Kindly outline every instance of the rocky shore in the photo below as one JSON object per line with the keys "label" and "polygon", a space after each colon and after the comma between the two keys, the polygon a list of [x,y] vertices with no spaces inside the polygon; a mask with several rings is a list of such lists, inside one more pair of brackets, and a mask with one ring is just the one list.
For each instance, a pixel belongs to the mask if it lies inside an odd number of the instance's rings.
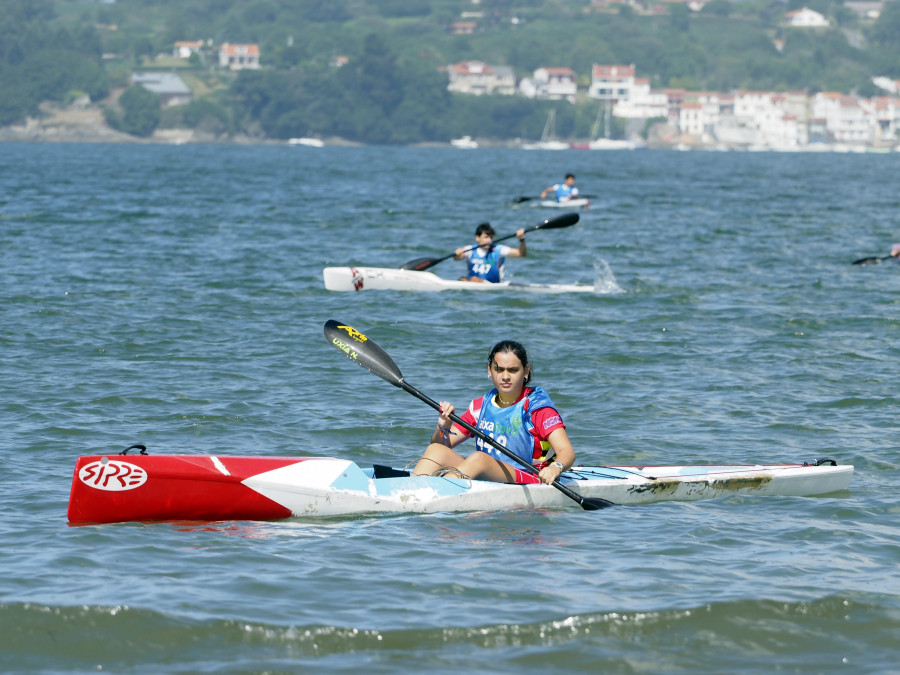
{"label": "rocky shore", "polygon": [[41,116],[34,118],[27,118],[25,122],[0,128],[0,142],[38,142],[133,143],[158,143],[171,144],[223,142],[249,144],[280,144],[280,141],[269,141],[265,139],[253,139],[243,135],[225,139],[187,129],[157,129],[151,137],[141,138],[112,129],[106,123],[102,109],[98,106],[90,104],[76,104],[65,106],[46,102],[40,105]]}

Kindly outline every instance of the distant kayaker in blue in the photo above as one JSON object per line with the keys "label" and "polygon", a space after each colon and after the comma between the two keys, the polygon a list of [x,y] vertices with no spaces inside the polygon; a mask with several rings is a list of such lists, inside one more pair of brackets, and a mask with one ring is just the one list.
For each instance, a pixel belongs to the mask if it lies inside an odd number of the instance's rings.
{"label": "distant kayaker in blue", "polygon": [[571,173],[566,174],[564,183],[554,185],[545,189],[541,194],[541,200],[546,199],[548,194],[555,193],[556,201],[560,203],[569,201],[573,199],[577,199],[579,194],[578,188],[574,186],[575,180],[575,176]]}
{"label": "distant kayaker in blue", "polygon": [[466,276],[459,279],[464,281],[497,283],[502,281],[506,259],[511,258],[526,257],[527,253],[524,227],[515,232],[520,244],[517,250],[505,245],[493,245],[493,239],[495,232],[491,225],[486,222],[481,224],[476,228],[475,237],[477,247],[462,247],[455,250],[454,255],[455,260],[466,260],[468,268]]}
{"label": "distant kayaker in blue", "polygon": [[452,423],[449,416],[456,410],[451,403],[441,400],[439,417],[429,445],[413,470],[413,475],[440,475],[523,484],[543,482],[550,484],[573,465],[576,458],[562,419],[549,396],[542,388],[527,386],[533,374],[524,345],[506,339],[496,344],[490,352],[487,363],[493,389],[472,402],[461,418],[495,440],[507,449],[533,465],[539,472],[539,477],[517,467],[510,459],[482,440],[476,439],[476,450],[465,458],[453,449],[471,435],[467,429]]}

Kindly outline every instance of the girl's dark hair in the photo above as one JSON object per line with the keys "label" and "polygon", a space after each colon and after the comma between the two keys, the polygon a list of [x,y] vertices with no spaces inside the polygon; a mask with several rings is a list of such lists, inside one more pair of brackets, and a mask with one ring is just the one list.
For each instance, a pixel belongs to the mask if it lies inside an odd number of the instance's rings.
{"label": "girl's dark hair", "polygon": [[489,368],[493,365],[496,354],[503,352],[511,352],[519,359],[523,367],[528,370],[525,380],[526,385],[531,381],[533,374],[533,367],[529,368],[529,363],[527,353],[525,348],[521,343],[511,340],[504,340],[497,343],[492,349],[487,360],[487,364]]}
{"label": "girl's dark hair", "polygon": [[489,222],[483,222],[477,226],[475,234],[476,238],[477,237],[484,233],[488,234],[492,237],[496,236],[493,228]]}

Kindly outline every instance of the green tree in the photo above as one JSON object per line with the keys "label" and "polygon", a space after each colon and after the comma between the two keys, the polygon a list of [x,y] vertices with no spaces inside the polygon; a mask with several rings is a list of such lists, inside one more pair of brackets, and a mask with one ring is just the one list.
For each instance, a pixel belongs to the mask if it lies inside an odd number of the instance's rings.
{"label": "green tree", "polygon": [[729,16],[732,10],[732,4],[731,0],[713,0],[704,6],[702,12],[725,17]]}
{"label": "green tree", "polygon": [[873,70],[876,74],[893,77],[900,77],[900,2],[886,2],[878,19],[870,30],[869,37],[873,45],[871,59]]}
{"label": "green tree", "polygon": [[122,120],[122,130],[129,134],[140,137],[148,137],[153,134],[159,123],[161,114],[159,101],[157,95],[138,85],[133,85],[126,90],[119,99],[119,103],[123,111]]}

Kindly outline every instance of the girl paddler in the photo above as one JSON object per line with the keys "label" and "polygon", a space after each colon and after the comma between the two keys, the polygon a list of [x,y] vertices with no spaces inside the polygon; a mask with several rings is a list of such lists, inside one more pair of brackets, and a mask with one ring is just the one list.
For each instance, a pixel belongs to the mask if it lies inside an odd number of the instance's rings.
{"label": "girl paddler", "polygon": [[472,434],[453,422],[448,416],[456,410],[451,403],[442,400],[437,426],[423,455],[414,468],[413,475],[445,475],[512,483],[551,483],[575,463],[575,454],[560,415],[549,396],[542,388],[529,386],[533,373],[524,347],[519,342],[504,340],[494,346],[487,359],[488,373],[494,386],[490,391],[473,401],[461,418],[534,466],[539,472],[539,477],[517,467],[513,461],[482,440],[476,438],[476,450],[465,458],[452,449]]}

